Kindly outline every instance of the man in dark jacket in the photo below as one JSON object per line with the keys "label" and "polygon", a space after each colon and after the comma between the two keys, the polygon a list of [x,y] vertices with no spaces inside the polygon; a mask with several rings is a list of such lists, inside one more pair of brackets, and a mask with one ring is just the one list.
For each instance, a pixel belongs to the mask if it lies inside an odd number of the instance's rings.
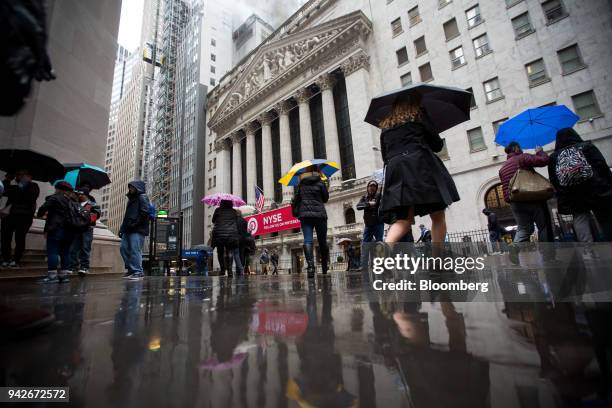
{"label": "man in dark jacket", "polygon": [[612,242],[612,173],[601,152],[590,142],[583,141],[576,131],[570,127],[557,131],[555,150],[551,155],[548,167],[550,180],[555,188],[559,214],[573,214],[574,226],[578,240],[582,242],[593,242],[593,237],[590,222],[592,211],[603,232],[605,241]]}
{"label": "man in dark jacket", "polygon": [[374,241],[375,242],[383,241],[384,229],[384,223],[382,219],[379,215],[379,210],[381,195],[378,191],[378,183],[372,179],[368,184],[366,194],[362,196],[356,207],[358,211],[363,209],[364,213],[363,218],[365,227],[364,228],[361,253],[361,259],[360,263],[362,267],[367,267],[369,260],[369,252],[368,254],[366,243]]}
{"label": "man in dark jacket", "polygon": [[329,248],[327,242],[327,216],[325,208],[325,204],[329,198],[329,194],[327,186],[321,179],[321,175],[317,169],[312,167],[305,169],[304,173],[300,175],[300,181],[295,191],[295,195],[292,201],[293,213],[301,222],[301,227],[304,238],[303,250],[307,264],[307,270],[308,278],[314,278],[315,272],[315,266],[313,244],[313,231],[316,231],[321,257],[322,273],[326,274],[329,267]]}
{"label": "man in dark jacket", "polygon": [[240,238],[239,225],[242,218],[237,211],[233,209],[232,202],[228,200],[223,200],[215,211],[212,218],[213,228],[212,233],[211,246],[217,249],[218,260],[220,264],[221,276],[227,272],[228,276],[232,277],[231,266],[231,259],[233,259],[236,267],[236,276],[242,275],[243,269],[240,257]]}
{"label": "man in dark jacket", "polygon": [[278,275],[278,272],[279,256],[275,249],[270,258],[270,259],[272,266],[272,275]]}
{"label": "man in dark jacket", "polygon": [[[38,209],[37,216],[46,218],[44,230],[47,241],[46,245],[47,249],[48,275],[39,282],[43,283],[60,283],[67,282],[68,278],[70,262],[70,249],[73,239],[73,234],[69,224],[70,220],[72,193],[73,188],[67,181],[60,181],[55,184],[55,193],[47,197],[44,204]],[[60,270],[58,276],[58,265],[61,261]]]}
{"label": "man in dark jacket", "polygon": [[[2,262],[1,267],[17,267],[25,249],[26,236],[32,224],[36,208],[36,204],[40,191],[39,186],[33,182],[31,176],[27,170],[21,170],[16,173],[15,180],[17,184],[13,184],[5,185],[5,194],[8,198],[7,205],[11,205],[9,215],[2,220],[1,233]],[[15,240],[15,251],[11,260],[11,245],[14,234]]]}
{"label": "man in dark jacket", "polygon": [[493,252],[502,252],[502,248],[501,244],[503,240],[502,236],[505,231],[500,225],[498,221],[497,216],[494,211],[487,208],[482,210],[483,214],[487,216],[487,221],[490,240],[493,248]]}
{"label": "man in dark jacket", "polygon": [[121,240],[121,245],[120,249],[127,271],[124,277],[133,280],[137,280],[142,279],[144,275],[142,264],[142,251],[145,237],[149,235],[149,212],[150,202],[146,192],[145,182],[136,180],[128,183],[128,201],[123,221],[119,233]]}
{"label": "man in dark jacket", "polygon": [[79,204],[81,205],[90,217],[90,225],[81,231],[75,231],[73,242],[71,247],[70,262],[70,268],[72,272],[77,272],[81,275],[85,275],[89,274],[91,249],[93,240],[93,234],[95,225],[100,216],[100,209],[95,200],[90,194],[90,188],[83,186],[77,191]]}
{"label": "man in dark jacket", "polygon": [[509,184],[512,178],[519,169],[526,169],[533,170],[537,167],[544,167],[548,165],[549,158],[542,148],[538,147],[535,155],[524,153],[518,142],[511,142],[505,149],[507,156],[507,160],[499,171],[499,175],[502,185],[505,200],[509,203],[515,219],[518,225],[515,237],[513,242],[528,242],[534,230],[534,223],[537,225],[538,231],[539,242],[552,242],[553,240],[550,219],[548,212],[546,201],[511,202],[509,191]]}

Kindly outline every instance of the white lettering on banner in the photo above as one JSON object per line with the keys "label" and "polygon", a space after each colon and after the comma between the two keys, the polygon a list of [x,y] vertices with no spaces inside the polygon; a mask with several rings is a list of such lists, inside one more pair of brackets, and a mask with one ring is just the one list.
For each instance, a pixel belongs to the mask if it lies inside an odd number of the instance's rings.
{"label": "white lettering on banner", "polygon": [[269,223],[273,223],[282,222],[282,214],[278,213],[280,214],[276,214],[269,216],[263,217],[264,223],[264,225]]}

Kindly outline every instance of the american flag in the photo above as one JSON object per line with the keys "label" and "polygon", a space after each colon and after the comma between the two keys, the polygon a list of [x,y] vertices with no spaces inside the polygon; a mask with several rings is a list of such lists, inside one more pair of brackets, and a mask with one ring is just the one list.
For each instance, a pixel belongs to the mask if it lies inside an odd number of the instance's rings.
{"label": "american flag", "polygon": [[255,188],[256,208],[258,212],[261,212],[263,208],[265,201],[265,197],[262,189],[256,185]]}

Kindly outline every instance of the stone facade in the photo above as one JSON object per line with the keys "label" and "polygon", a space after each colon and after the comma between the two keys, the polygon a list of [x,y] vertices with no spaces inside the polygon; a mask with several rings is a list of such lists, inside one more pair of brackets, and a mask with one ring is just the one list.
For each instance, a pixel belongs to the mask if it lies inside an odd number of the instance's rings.
{"label": "stone facade", "polygon": [[[612,152],[609,114],[612,104],[609,94],[611,79],[606,73],[612,61],[612,53],[604,42],[612,33],[606,17],[610,15],[610,4],[602,0],[590,2],[588,9],[573,1],[563,1],[561,9],[547,10],[537,2],[519,1],[507,7],[502,1],[484,0],[477,5],[472,1],[455,0],[441,6],[436,2],[405,0],[380,1],[372,8],[369,2],[349,0],[310,0],[247,58],[226,75],[208,95],[208,143],[216,148],[217,168],[209,170],[207,192],[246,192],[246,202],[254,203],[253,187],[258,167],[262,166],[264,194],[270,206],[276,181],[271,175],[275,159],[285,173],[290,162],[287,147],[292,135],[286,124],[287,107],[299,110],[299,136],[302,158],[312,158],[316,150],[317,118],[311,117],[314,94],[321,99],[326,158],[342,163],[339,110],[332,92],[338,78],[346,84],[355,179],[349,179],[339,171],[331,180],[331,197],[327,207],[330,242],[342,237],[358,239],[362,231],[361,214],[354,221],[355,207],[371,174],[382,166],[379,149],[379,130],[363,121],[372,96],[401,87],[403,83],[424,81],[472,90],[476,102],[469,121],[443,133],[447,148],[441,154],[459,189],[461,201],[451,206],[447,214],[449,233],[486,228],[486,219],[480,212],[485,206],[485,197],[498,182],[497,173],[504,160],[503,148],[494,143],[494,126],[525,109],[553,103],[565,105],[588,116],[576,126],[576,130],[599,146],[607,158]],[[290,233],[262,239],[260,244],[279,247],[284,257],[302,242],[299,235]],[[279,157],[270,157],[275,148],[270,137],[270,122],[274,118],[280,122]],[[570,71],[558,52],[577,45],[579,59]],[[542,58],[546,70],[537,82],[530,75],[536,65],[525,66]],[[591,90],[597,105],[582,106],[586,102],[575,97]],[[527,11],[531,29],[526,31],[517,23]],[[211,229],[212,208],[207,208],[205,221],[207,237]],[[282,202],[290,197],[291,189],[283,189]],[[258,141],[261,145],[261,163],[257,161]],[[248,137],[261,129],[261,139]],[[430,222],[424,218],[416,220],[416,224]],[[246,163],[241,159],[246,146]],[[248,185],[245,190],[241,184],[245,178]],[[406,57],[399,60],[404,48]]]}

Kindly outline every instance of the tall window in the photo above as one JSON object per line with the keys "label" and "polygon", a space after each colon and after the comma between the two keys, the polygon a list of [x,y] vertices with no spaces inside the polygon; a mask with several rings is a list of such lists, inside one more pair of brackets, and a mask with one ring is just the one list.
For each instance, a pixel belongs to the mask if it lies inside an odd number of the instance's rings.
{"label": "tall window", "polygon": [[600,116],[601,114],[594,92],[592,90],[576,95],[572,96],[572,100],[576,111],[581,120],[585,120],[596,117]]}
{"label": "tall window", "polygon": [[497,77],[492,79],[484,82],[483,86],[487,102],[491,102],[503,97],[503,94],[501,90],[499,81]]}
{"label": "tall window", "polygon": [[343,76],[339,76],[333,90],[334,102],[340,148],[340,162],[342,169],[342,177],[344,181],[355,177],[355,167],[350,118],[349,105],[346,90],[346,84]]}
{"label": "tall window", "polygon": [[422,21],[420,15],[418,5],[408,11],[409,21],[410,26],[413,26],[417,24]]}
{"label": "tall window", "polygon": [[400,77],[401,83],[402,86],[406,86],[412,84],[412,80],[411,73],[409,72]]}
{"label": "tall window", "polygon": [[466,64],[466,62],[463,51],[463,49],[460,45],[460,47],[456,48],[450,52],[451,65],[453,69],[457,68],[465,64]]}
{"label": "tall window", "polygon": [[448,41],[458,36],[459,36],[459,31],[457,23],[455,18],[452,19],[443,24],[443,27],[445,35],[446,40]]}
{"label": "tall window", "polygon": [[516,17],[511,20],[515,35],[517,39],[521,38],[535,31],[534,30],[527,12],[526,12]]}
{"label": "tall window", "polygon": [[500,119],[494,122],[492,122],[492,124],[494,135],[497,135],[498,132],[500,127],[508,118],[506,117],[507,118]]}
{"label": "tall window", "polygon": [[[271,122],[271,134],[273,166],[273,176],[275,181],[282,177],[281,171],[280,158],[280,120],[277,118]],[[281,202],[283,198],[282,195],[282,185],[276,181],[274,184],[274,202]],[[271,194],[268,192],[263,192],[266,194]],[[244,169],[247,166],[243,166]]]}
{"label": "tall window", "polygon": [[211,61],[216,61],[216,56],[215,54],[211,54]]}
{"label": "tall window", "polygon": [[537,60],[525,65],[527,75],[530,86],[534,86],[542,83],[548,81],[548,76],[546,70],[543,59],[539,59]]}
{"label": "tall window", "polygon": [[475,128],[467,131],[468,140],[471,152],[474,152],[486,149],[486,145],[484,139],[481,127]]}
{"label": "tall window", "polygon": [[491,49],[488,42],[488,38],[486,33],[474,39],[473,40],[473,44],[475,52],[476,58],[483,56],[492,51],[491,50]]}
{"label": "tall window", "polygon": [[549,24],[554,22],[566,16],[567,14],[564,8],[563,4],[561,0],[550,0],[542,3],[542,7],[544,11],[547,21]]}
{"label": "tall window", "polygon": [[[301,145],[301,138],[299,120],[299,109],[295,108],[290,110],[289,115],[290,138],[291,142],[292,163],[302,162]],[[283,172],[287,170],[284,168]]]}
{"label": "tall window", "polygon": [[397,18],[391,22],[392,35],[394,36],[398,35],[403,32],[401,21],[401,18]]}
{"label": "tall window", "polygon": [[477,106],[474,95],[473,90],[471,87],[466,89],[467,92],[471,93],[472,97],[471,95],[470,108],[472,109],[477,107]]}
{"label": "tall window", "polygon": [[216,69],[216,67],[212,65],[211,64],[210,69],[211,73],[215,73]]}
{"label": "tall window", "polygon": [[407,62],[408,62],[408,56],[407,52],[406,47],[402,47],[402,48],[396,51],[396,55],[398,64],[399,67]]}
{"label": "tall window", "polygon": [[314,154],[316,158],[323,158],[327,157],[326,151],[322,105],[322,99],[320,91],[310,99],[310,104],[309,104],[311,116],[311,120],[313,143]]}
{"label": "tall window", "polygon": [[211,46],[214,46],[212,47],[216,46],[216,41],[213,37],[211,40]]}
{"label": "tall window", "polygon": [[421,37],[414,41],[414,44],[417,56],[424,54],[427,50],[426,44],[424,35],[423,37],[422,35]]}
{"label": "tall window", "polygon": [[482,22],[482,18],[480,13],[480,9],[478,4],[476,4],[476,5],[465,11],[468,27],[469,28],[471,28],[481,23]]}
{"label": "tall window", "polygon": [[580,54],[577,44],[573,45],[558,51],[558,55],[563,74],[568,74],[575,71],[579,70],[585,66]]}
{"label": "tall window", "polygon": [[347,224],[347,225],[356,223],[356,218],[354,209],[351,207],[352,208],[347,208],[345,212],[345,224]]}
{"label": "tall window", "polygon": [[433,75],[430,63],[427,63],[419,67],[419,71],[421,79],[421,82],[427,82],[433,80]]}

